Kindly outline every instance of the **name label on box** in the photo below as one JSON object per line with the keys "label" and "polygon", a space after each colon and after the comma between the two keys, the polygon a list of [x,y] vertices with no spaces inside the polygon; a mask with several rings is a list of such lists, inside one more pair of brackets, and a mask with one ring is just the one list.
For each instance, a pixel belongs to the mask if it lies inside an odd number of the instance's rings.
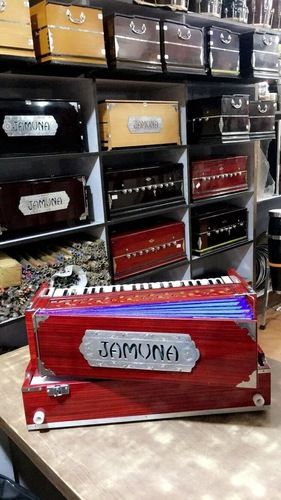
{"label": "name label on box", "polygon": [[40,136],[55,136],[57,132],[58,124],[55,119],[53,115],[6,115],[3,123],[2,127],[8,137],[17,137]]}
{"label": "name label on box", "polygon": [[19,209],[24,216],[33,215],[49,212],[67,209],[70,201],[69,197],[65,191],[57,191],[59,192],[45,193],[21,197],[20,200]]}
{"label": "name label on box", "polygon": [[161,117],[153,116],[130,116],[128,120],[128,128],[131,134],[135,134],[156,133],[160,133],[163,126],[162,119]]}

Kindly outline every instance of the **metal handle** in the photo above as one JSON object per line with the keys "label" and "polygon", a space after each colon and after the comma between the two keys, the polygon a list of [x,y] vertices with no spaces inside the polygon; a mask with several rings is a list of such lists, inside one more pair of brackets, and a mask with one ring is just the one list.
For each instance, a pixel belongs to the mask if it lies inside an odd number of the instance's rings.
{"label": "metal handle", "polygon": [[267,46],[271,46],[273,43],[273,37],[269,36],[268,38],[264,33],[263,38],[263,43]]}
{"label": "metal handle", "polygon": [[130,26],[131,30],[136,34],[141,35],[145,34],[147,29],[145,24],[142,25],[141,29],[136,28],[134,21],[131,21]]}
{"label": "metal handle", "polygon": [[66,11],[66,15],[70,22],[71,22],[75,24],[83,24],[86,20],[86,16],[82,11],[79,18],[76,18],[72,16],[70,9],[67,9]]}
{"label": "metal handle", "polygon": [[263,109],[262,109],[260,104],[258,104],[258,111],[261,113],[266,113],[268,110],[268,106],[266,103],[265,105]]}
{"label": "metal handle", "polygon": [[184,40],[189,40],[191,37],[191,32],[189,28],[187,28],[185,35],[180,28],[179,28],[177,32],[178,38]]}
{"label": "metal handle", "polygon": [[224,36],[224,33],[221,33],[220,35],[220,39],[224,44],[228,44],[227,45],[231,43],[232,37],[229,33],[226,39]]}
{"label": "metal handle", "polygon": [[0,13],[4,12],[7,6],[7,2],[4,0],[0,0]]}
{"label": "metal handle", "polygon": [[231,101],[232,106],[236,109],[240,109],[242,106],[242,99],[239,98],[238,103],[235,103],[235,101],[233,98]]}

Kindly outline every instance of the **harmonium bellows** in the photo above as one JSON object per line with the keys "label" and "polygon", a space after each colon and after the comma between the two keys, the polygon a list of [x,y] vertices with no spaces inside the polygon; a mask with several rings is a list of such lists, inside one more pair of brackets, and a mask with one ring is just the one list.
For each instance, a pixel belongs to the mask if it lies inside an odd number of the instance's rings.
{"label": "harmonium bellows", "polygon": [[0,54],[2,59],[11,58],[20,60],[35,61],[35,57],[30,18],[29,1],[27,0],[2,0],[0,3]]}
{"label": "harmonium bellows", "polygon": [[105,172],[106,188],[108,199],[108,210],[111,218],[121,216],[127,213],[137,213],[154,208],[166,206],[173,206],[181,204],[185,202],[184,194],[183,175],[183,165],[165,162],[157,164],[153,164],[137,168],[117,169],[113,167],[109,169]]}
{"label": "harmonium bellows", "polygon": [[265,409],[270,403],[270,369],[263,354],[257,345],[257,328],[255,312],[255,295],[247,283],[231,270],[227,276],[198,280],[117,285],[110,287],[55,289],[42,286],[26,313],[26,320],[31,358],[26,374],[22,390],[27,425],[29,430],[59,427],[179,417],[198,414]]}
{"label": "harmonium bellows", "polygon": [[107,66],[104,40],[103,25],[103,15],[101,9],[75,5],[54,0],[39,0],[30,8],[35,51],[38,62],[48,62],[88,65]]}
{"label": "harmonium bellows", "polygon": [[232,95],[224,95],[192,100],[188,102],[187,108],[188,116],[189,141],[196,143],[200,142],[215,143],[225,143],[248,142],[249,138],[250,123],[249,118],[249,95],[238,94]]}
{"label": "harmonium bellows", "polygon": [[103,148],[110,150],[114,148],[131,147],[168,144],[181,144],[180,133],[179,104],[177,101],[145,101],[107,100],[99,105],[99,116],[101,140]]}
{"label": "harmonium bellows", "polygon": [[87,146],[86,131],[83,126],[81,114],[81,107],[79,102],[60,100],[12,100],[6,99],[0,101],[0,155],[6,155],[10,156],[15,155],[24,155],[83,152],[87,150]]}
{"label": "harmonium bellows", "polygon": [[252,77],[265,79],[272,79],[277,80],[279,77],[279,36],[270,31],[256,30],[254,32],[246,33],[241,35],[241,74],[245,77]]}
{"label": "harmonium bellows", "polygon": [[77,224],[81,224],[88,219],[88,209],[86,185],[86,179],[82,176],[78,177],[65,177],[57,178],[5,183],[0,184],[1,197],[0,200],[0,235],[5,236],[16,232],[37,231],[41,229],[64,227],[68,227]]}
{"label": "harmonium bellows", "polygon": [[209,64],[211,75],[216,77],[238,77],[240,74],[240,35],[229,30],[220,27],[212,26],[207,30],[208,42],[208,48]]}

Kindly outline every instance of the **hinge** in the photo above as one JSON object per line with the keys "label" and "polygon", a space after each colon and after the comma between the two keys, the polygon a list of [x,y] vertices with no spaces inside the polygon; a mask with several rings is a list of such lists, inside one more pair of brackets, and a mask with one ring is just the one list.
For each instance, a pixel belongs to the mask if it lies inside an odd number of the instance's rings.
{"label": "hinge", "polygon": [[65,396],[70,394],[70,388],[68,384],[64,384],[66,385],[61,385],[47,386],[47,392],[48,396],[56,398]]}

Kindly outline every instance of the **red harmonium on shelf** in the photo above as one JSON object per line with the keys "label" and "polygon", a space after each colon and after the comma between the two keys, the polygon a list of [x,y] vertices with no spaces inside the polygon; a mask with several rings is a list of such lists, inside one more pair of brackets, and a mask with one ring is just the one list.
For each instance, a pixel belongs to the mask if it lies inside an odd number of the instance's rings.
{"label": "red harmonium on shelf", "polygon": [[158,222],[153,222],[148,225],[130,226],[126,225],[126,230],[114,231],[111,236],[111,248],[112,254],[114,279],[118,280],[168,264],[182,260],[186,258],[185,245],[185,227],[183,222],[168,220]]}
{"label": "red harmonium on shelf", "polygon": [[246,282],[231,270],[229,275],[211,279],[123,285],[108,287],[55,289],[42,286],[26,313],[26,319],[31,357],[22,390],[27,424],[30,430],[46,428],[175,417],[188,415],[262,409],[270,404],[270,370],[257,343],[257,328],[255,312],[255,295]]}
{"label": "red harmonium on shelf", "polygon": [[194,200],[207,198],[248,189],[247,164],[248,157],[244,156],[236,156],[238,157],[233,157],[217,159],[202,160],[192,162],[191,168],[192,180],[192,197]]}

